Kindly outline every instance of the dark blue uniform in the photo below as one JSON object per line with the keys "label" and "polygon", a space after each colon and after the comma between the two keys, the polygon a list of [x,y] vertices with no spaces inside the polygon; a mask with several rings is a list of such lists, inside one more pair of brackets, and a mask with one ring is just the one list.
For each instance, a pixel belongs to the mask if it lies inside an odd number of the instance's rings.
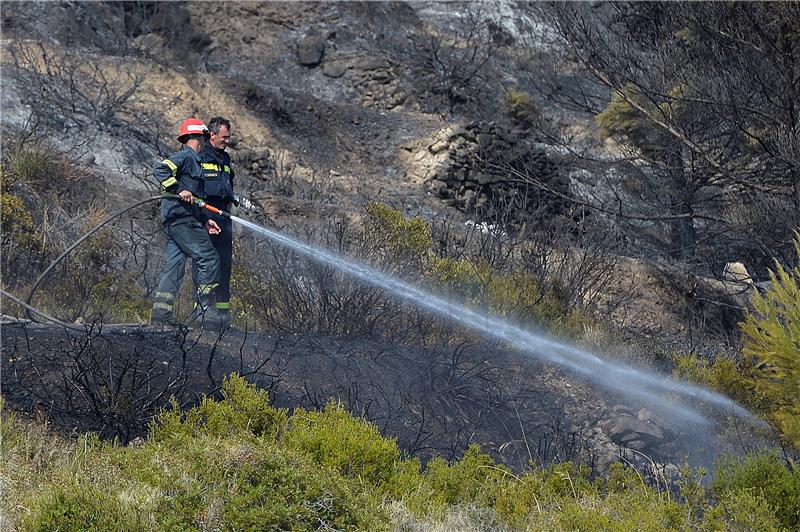
{"label": "dark blue uniform", "polygon": [[[226,151],[207,144],[200,154],[202,171],[203,191],[205,201],[217,208],[228,211],[235,199],[233,189],[234,173],[231,164],[230,156]],[[216,291],[216,307],[227,320],[230,306],[230,280],[232,268],[232,221],[228,218],[223,216],[211,215],[220,227],[221,233],[217,235],[211,235],[211,241],[220,259],[220,268],[219,285]],[[193,266],[194,279],[198,280],[199,268],[196,262]]]}
{"label": "dark blue uniform", "polygon": [[[219,283],[220,273],[220,262],[218,254],[205,227],[208,217],[205,210],[195,205],[171,198],[162,198],[160,206],[161,219],[167,235],[165,251],[165,263],[160,273],[151,318],[153,322],[161,323],[174,321],[173,311],[174,301],[184,274],[186,257],[191,257],[196,268],[195,279],[198,299],[207,301],[212,300]],[[204,193],[201,160],[199,154],[187,147],[164,160],[155,166],[154,175],[161,185],[163,191],[176,194],[184,190],[188,190],[198,197],[203,197]]]}

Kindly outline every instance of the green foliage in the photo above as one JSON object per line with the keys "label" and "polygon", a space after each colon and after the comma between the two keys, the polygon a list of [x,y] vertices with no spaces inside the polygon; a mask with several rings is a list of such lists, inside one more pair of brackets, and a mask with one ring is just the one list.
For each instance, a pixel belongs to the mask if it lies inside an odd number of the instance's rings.
{"label": "green foliage", "polygon": [[53,165],[58,161],[53,149],[43,143],[30,143],[12,147],[5,155],[7,161],[10,177],[20,184],[32,185],[36,188],[47,187],[47,182],[51,177]]}
{"label": "green foliage", "polygon": [[239,375],[233,374],[224,380],[222,391],[224,401],[215,401],[207,397],[203,399],[200,405],[186,412],[181,411],[177,404],[173,403],[173,409],[162,412],[151,424],[151,438],[155,441],[168,441],[199,436],[221,437],[233,434],[248,435],[275,440],[282,434],[287,422],[287,413],[285,409],[277,409],[269,405],[268,393],[262,389],[258,389]]}
{"label": "green foliage", "polygon": [[644,95],[640,88],[632,84],[626,85],[621,92],[614,92],[606,108],[595,117],[596,123],[603,129],[605,134],[611,136],[623,136],[635,146],[650,156],[657,157],[675,141],[663,127],[647,115],[653,115],[671,122],[682,122],[692,119],[692,109],[686,104],[688,88],[684,83],[679,83],[674,86],[658,101],[653,101]]}
{"label": "green foliage", "polygon": [[3,191],[0,195],[0,210],[1,220],[0,227],[4,265],[13,263],[8,257],[17,256],[27,251],[41,252],[42,246],[42,239],[34,223],[32,215],[22,199],[18,196],[10,192]]}
{"label": "green foliage", "polygon": [[109,532],[124,531],[137,531],[143,529],[143,520],[133,510],[124,506],[115,494],[90,486],[71,484],[65,486],[54,486],[47,493],[37,495],[31,513],[22,523],[25,530],[48,532],[59,530],[69,531],[78,530],[105,531]]}
{"label": "green foliage", "polygon": [[366,208],[368,236],[394,256],[403,259],[426,259],[432,245],[431,229],[428,223],[420,218],[405,219],[401,211],[380,203],[370,203]]}
{"label": "green foliage", "polygon": [[633,137],[642,136],[645,132],[647,125],[644,115],[630,104],[626,97],[636,101],[641,99],[637,89],[632,85],[625,88],[625,95],[617,92],[613,93],[610,101],[606,108],[596,116],[595,120],[605,131],[608,135],[624,135],[628,137]]}
{"label": "green foliage", "polygon": [[367,483],[382,492],[388,489],[399,468],[400,462],[400,453],[395,440],[384,438],[373,424],[350,415],[340,403],[328,403],[323,412],[296,411],[292,417],[290,427],[285,436],[284,443],[289,448],[298,450],[310,456],[320,465],[333,470],[344,476]]}
{"label": "green foliage", "polygon": [[472,444],[460,460],[449,466],[440,457],[430,461],[424,475],[426,485],[418,492],[416,506],[430,504],[449,506],[469,501],[484,506],[492,506],[496,500],[501,487],[511,479],[511,472],[507,467],[498,465],[490,456],[481,452],[478,445]]}
{"label": "green foliage", "polygon": [[[762,499],[765,503],[764,507],[772,509],[783,527],[795,530],[800,529],[800,470],[796,469],[790,470],[775,454],[756,454],[744,458],[728,457],[721,459],[716,467],[716,474],[713,480],[712,486],[716,495],[723,503],[718,511],[724,512],[725,508],[732,509],[730,499],[743,499],[746,493],[757,499]],[[738,509],[731,517],[741,520],[744,518]],[[755,505],[755,501],[749,501],[748,504]]]}
{"label": "green foliage", "polygon": [[317,466],[306,457],[281,448],[266,439],[242,443],[236,439],[206,436],[152,446],[137,454],[135,470],[129,470],[129,474],[161,495],[154,500],[152,511],[158,522],[158,529],[208,528],[245,529],[315,530],[321,527],[340,529],[381,528],[382,513],[376,501],[355,483]]}
{"label": "green foliage", "polygon": [[464,259],[458,260],[445,258],[432,260],[430,275],[435,285],[459,297],[471,304],[487,308],[493,313],[549,330],[552,333],[575,337],[592,323],[591,317],[572,307],[556,285],[545,287],[529,273],[522,271],[506,274],[494,271],[485,263],[477,263]]}
{"label": "green foliage", "polygon": [[8,281],[8,273],[27,267],[31,261],[37,258],[44,248],[42,236],[35,224],[32,214],[22,198],[13,192],[14,188],[13,175],[6,171],[4,163],[0,168],[0,268],[6,273],[5,277]]}
{"label": "green foliage", "polygon": [[96,283],[91,286],[89,298],[89,308],[93,311],[102,314],[106,320],[124,323],[129,322],[143,323],[147,321],[150,311],[151,303],[145,296],[144,290],[137,285],[135,276],[130,273],[121,273],[123,274],[103,275]]}
{"label": "green foliage", "polygon": [[269,407],[266,394],[234,375],[224,383],[224,400],[206,402],[184,413],[175,409],[162,412],[149,440],[140,446],[126,447],[99,441],[96,436],[68,439],[49,435],[43,427],[18,421],[3,410],[0,439],[4,461],[0,462],[0,508],[13,524],[32,530],[251,530],[255,529],[306,530],[326,529],[379,530],[389,528],[387,509],[403,508],[404,516],[392,509],[395,526],[462,529],[468,526],[536,530],[768,530],[798,528],[800,491],[800,474],[787,469],[773,454],[739,460],[731,459],[720,464],[710,492],[700,483],[704,472],[684,470],[680,500],[645,484],[633,469],[614,464],[603,479],[590,480],[588,467],[565,462],[517,476],[474,446],[452,465],[435,457],[421,473],[418,461],[402,459],[393,439],[382,438],[374,426],[349,415],[337,404],[331,404],[322,412],[299,411],[287,421],[286,412]]}
{"label": "green foliage", "polygon": [[672,358],[673,366],[673,374],[678,378],[688,380],[711,388],[730,397],[744,405],[757,408],[761,407],[756,398],[754,381],[751,376],[754,370],[751,360],[745,358],[739,361],[729,358],[718,357],[713,362],[691,353],[686,354],[675,354]]}
{"label": "green foliage", "polygon": [[748,489],[740,489],[723,492],[719,498],[717,505],[709,508],[706,512],[701,526],[703,530],[724,532],[775,531],[781,530],[781,524],[770,505],[763,496]]}
{"label": "green foliage", "polygon": [[[753,299],[753,310],[740,325],[745,341],[744,353],[761,362],[755,381],[757,391],[771,407],[771,416],[777,426],[796,449],[800,449],[800,357],[800,265],[788,271],[776,262],[776,270],[770,272],[771,286],[765,295],[756,294]],[[800,233],[795,237],[795,248],[800,258]]]}
{"label": "green foliage", "polygon": [[504,91],[503,96],[504,103],[508,114],[515,119],[524,122],[528,122],[532,120],[540,114],[540,110],[533,100],[531,96],[528,92],[514,88],[510,88]]}

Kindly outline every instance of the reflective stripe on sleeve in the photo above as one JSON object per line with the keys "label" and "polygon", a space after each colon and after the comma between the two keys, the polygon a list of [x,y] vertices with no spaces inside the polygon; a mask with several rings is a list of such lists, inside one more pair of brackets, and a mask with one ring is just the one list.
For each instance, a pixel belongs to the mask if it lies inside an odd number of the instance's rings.
{"label": "reflective stripe on sleeve", "polygon": [[169,311],[171,312],[173,309],[173,305],[171,304],[160,302],[155,302],[153,305],[153,309],[157,309]]}
{"label": "reflective stripe on sleeve", "polygon": [[172,293],[168,292],[160,292],[156,291],[154,295],[155,299],[160,299],[168,301],[173,301],[175,297],[176,296]]}
{"label": "reflective stripe on sleeve", "polygon": [[214,304],[216,308],[222,310],[227,310],[231,307],[229,302],[218,302]]}
{"label": "reflective stripe on sleeve", "polygon": [[166,159],[161,162],[170,168],[173,174],[174,175],[175,175],[178,169],[178,168],[170,159]]}
{"label": "reflective stripe on sleeve", "polygon": [[230,167],[227,165],[225,165],[224,168],[224,172],[229,173],[230,173]]}
{"label": "reflective stripe on sleeve", "polygon": [[177,183],[178,181],[175,177],[171,177],[162,182],[162,186],[163,188],[167,188]]}

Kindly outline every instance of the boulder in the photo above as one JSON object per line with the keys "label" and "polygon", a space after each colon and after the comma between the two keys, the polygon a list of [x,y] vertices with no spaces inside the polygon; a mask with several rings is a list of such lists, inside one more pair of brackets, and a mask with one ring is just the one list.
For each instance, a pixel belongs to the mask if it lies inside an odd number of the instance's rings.
{"label": "boulder", "polygon": [[638,419],[628,415],[620,415],[607,420],[601,424],[601,429],[611,440],[620,445],[637,450],[642,450],[665,442],[665,438],[664,431],[657,425],[651,422]]}
{"label": "boulder", "polygon": [[298,39],[296,46],[299,64],[312,67],[318,65],[322,60],[326,46],[326,41],[321,35],[308,35]]}
{"label": "boulder", "polygon": [[347,70],[348,70],[349,66],[345,61],[327,61],[323,66],[322,71],[323,75],[333,78],[339,78],[344,75]]}
{"label": "boulder", "polygon": [[723,278],[729,281],[746,283],[752,285],[753,281],[745,265],[741,262],[728,262],[723,269]]}

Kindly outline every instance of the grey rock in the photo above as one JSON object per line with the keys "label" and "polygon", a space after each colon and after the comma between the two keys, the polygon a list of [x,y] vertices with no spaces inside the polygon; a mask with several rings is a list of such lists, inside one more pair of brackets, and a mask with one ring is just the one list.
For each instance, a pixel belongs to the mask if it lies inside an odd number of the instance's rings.
{"label": "grey rock", "polygon": [[325,76],[333,78],[339,78],[343,76],[346,72],[350,66],[344,61],[326,61],[322,68],[322,72]]}
{"label": "grey rock", "polygon": [[321,61],[325,51],[326,45],[325,39],[321,36],[317,35],[309,35],[298,40],[297,45],[297,53],[300,64],[307,66],[317,66]]}
{"label": "grey rock", "polygon": [[[637,419],[631,416],[621,415],[620,416],[607,420],[601,424],[602,431],[614,442],[627,447],[639,450],[643,448],[648,447],[662,443],[665,439],[663,430],[655,424]],[[642,448],[638,442],[644,444]]]}

